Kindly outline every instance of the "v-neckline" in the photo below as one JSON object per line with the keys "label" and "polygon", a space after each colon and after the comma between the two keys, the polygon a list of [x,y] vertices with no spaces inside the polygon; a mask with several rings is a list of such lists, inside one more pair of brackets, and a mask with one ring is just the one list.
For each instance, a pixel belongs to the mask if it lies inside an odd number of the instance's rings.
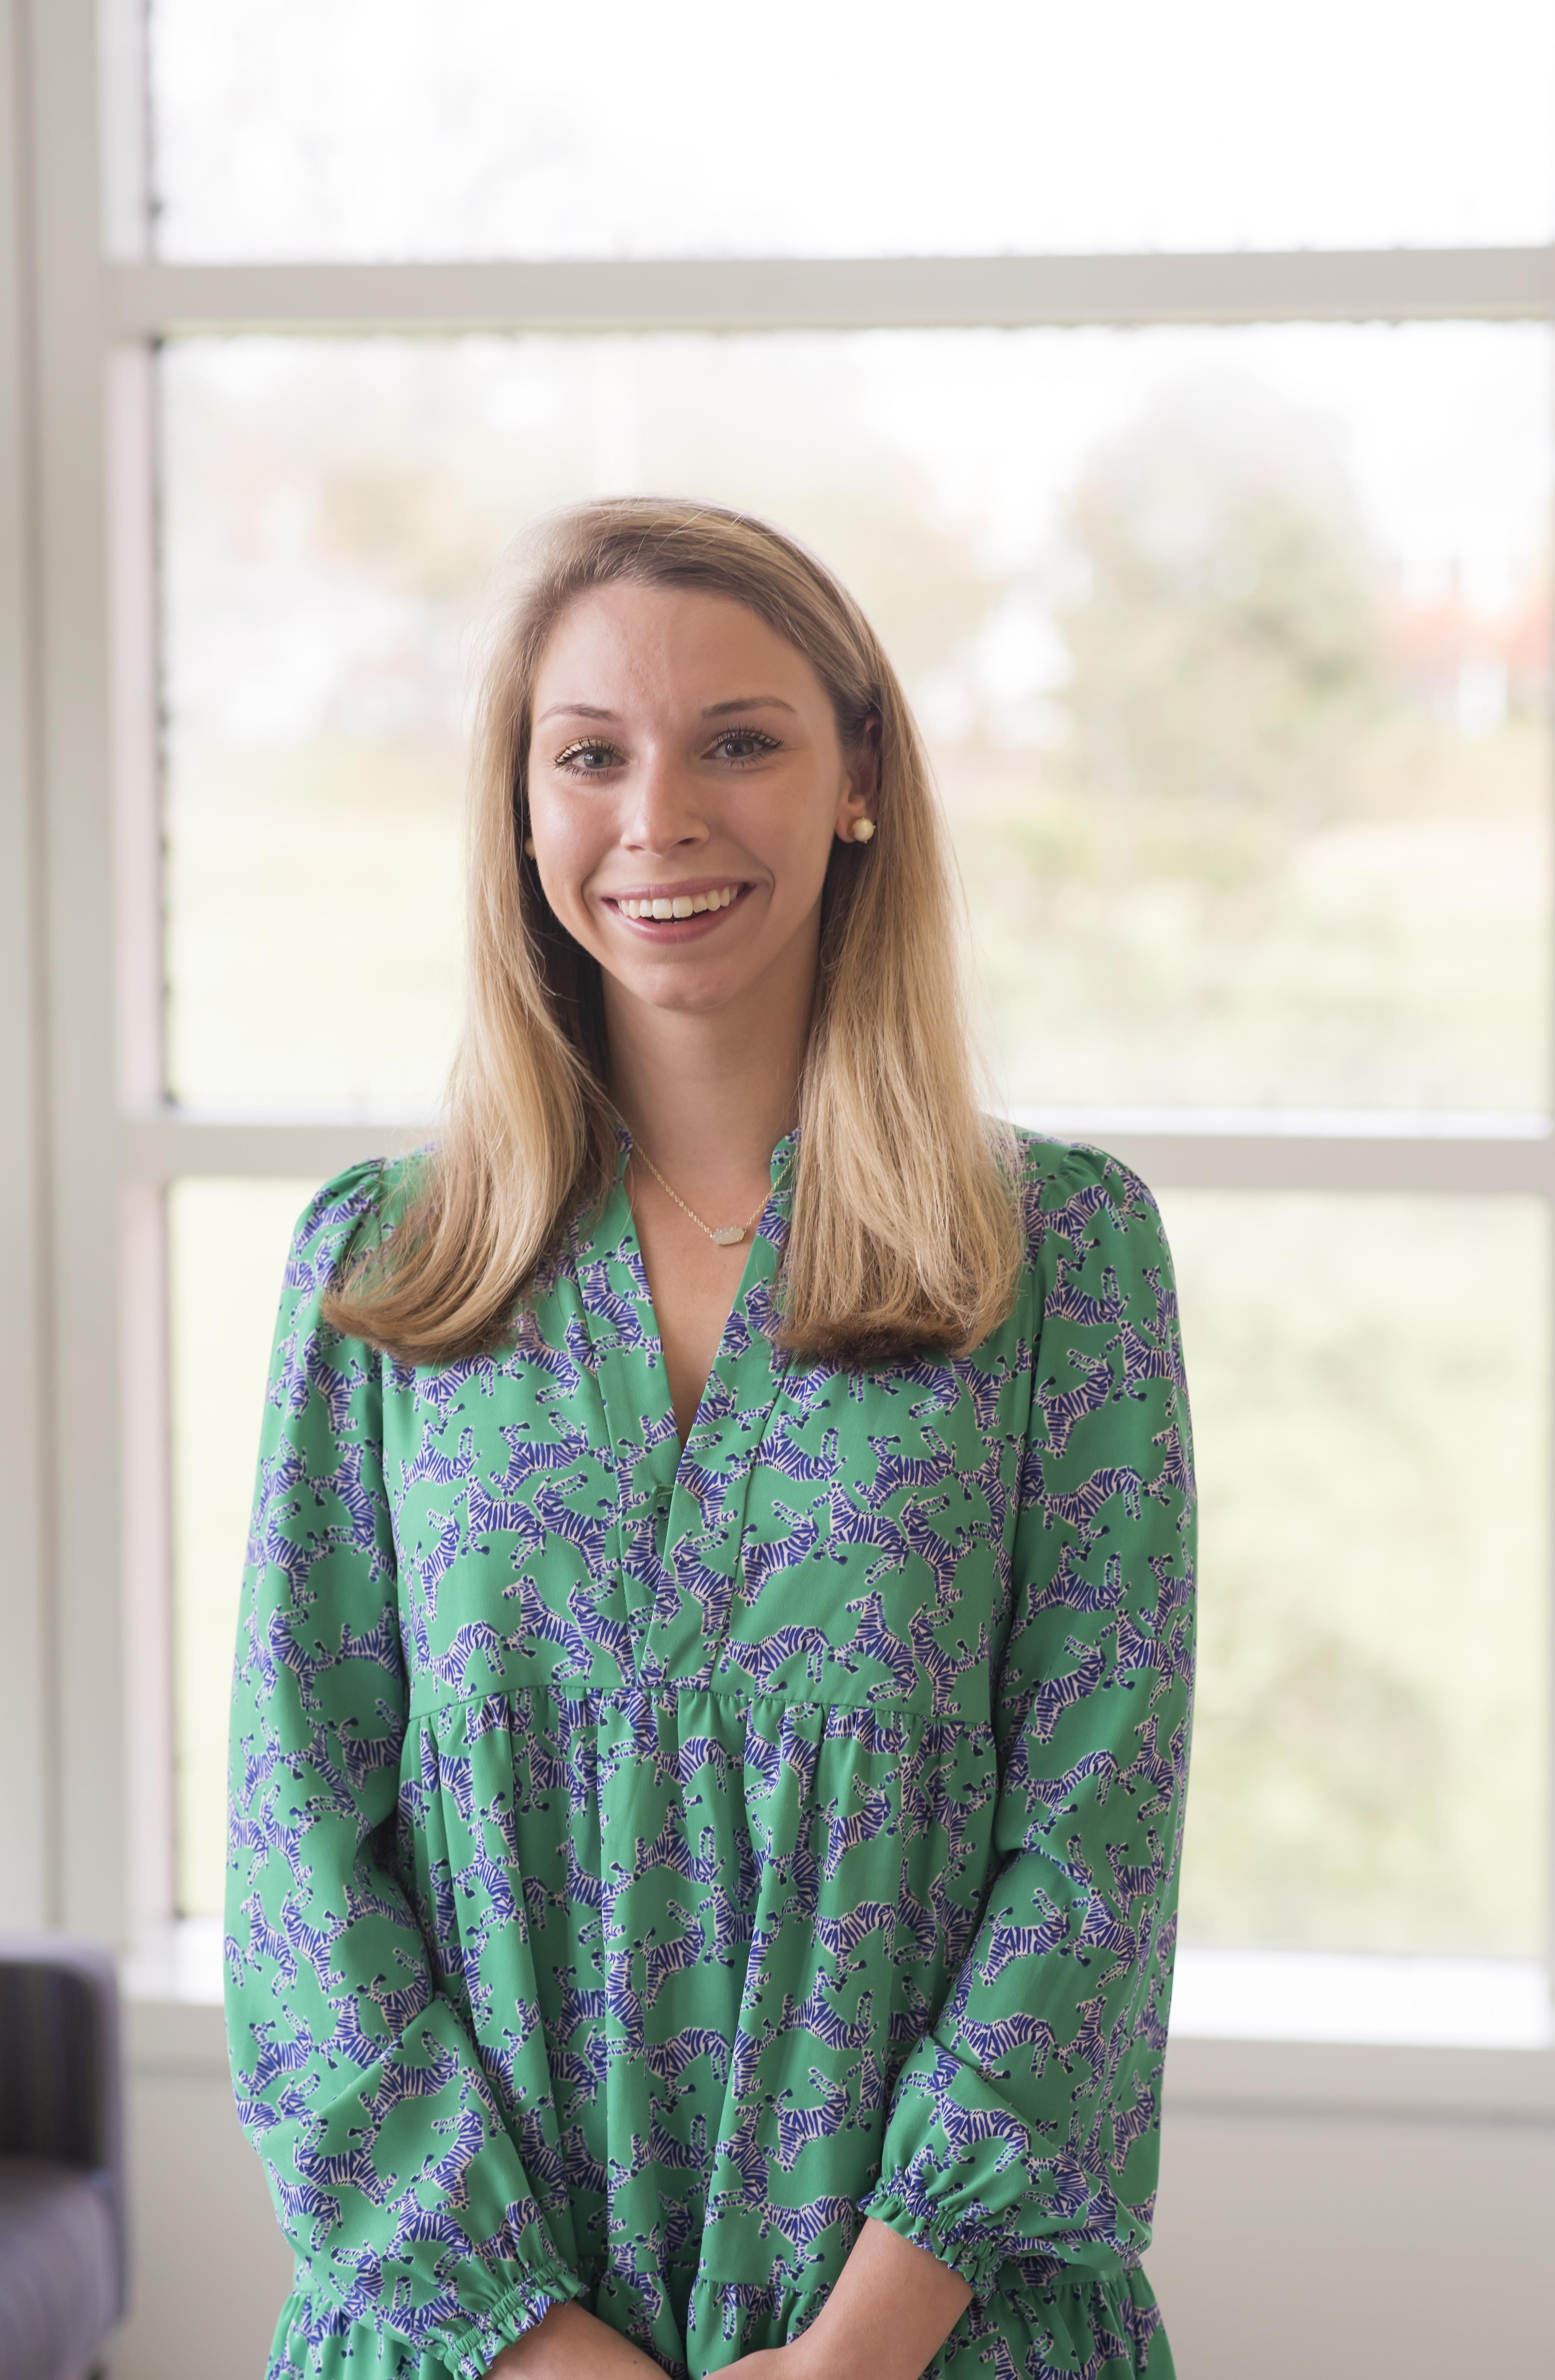
{"label": "v-neckline", "polygon": [[[710,1390],[717,1378],[732,1329],[744,1303],[761,1237],[759,1225],[767,1211],[754,1224],[739,1278],[684,1439],[679,1437],[662,1330],[634,1215],[628,1199],[626,1227],[617,1244],[617,1252],[640,1274],[651,1324],[651,1335],[647,1357],[648,1366],[662,1394],[663,1414],[651,1418],[667,1418],[679,1451],[676,1467],[677,1479],[691,1444],[701,1426]],[[623,1186],[620,1196],[627,1197]]]}
{"label": "v-neckline", "polygon": [[[765,1332],[750,1324],[744,1311],[756,1278],[771,1278],[761,1254],[764,1246],[779,1249],[786,1233],[788,1192],[778,1185],[785,1184],[797,1141],[796,1131],[784,1135],[774,1147],[770,1162],[768,1199],[750,1225],[744,1264],[684,1441],[675,1420],[661,1324],[625,1178],[634,1145],[630,1130],[623,1124],[618,1135],[618,1159],[611,1199],[601,1220],[598,1254],[625,1261],[641,1284],[638,1303],[646,1305],[652,1333],[644,1356],[663,1410],[642,1417],[656,1426],[667,1420],[678,1451],[675,1469],[677,1486],[699,1431],[714,1429],[722,1415],[705,1415],[710,1391],[721,1378],[725,1390],[733,1387],[723,1364],[737,1320],[752,1340],[765,1340]],[[776,1218],[781,1228],[776,1241],[765,1229],[781,1195],[784,1202]],[[611,1206],[617,1198],[625,1210],[612,1230]]]}
{"label": "v-neckline", "polygon": [[[593,1231],[577,1245],[584,1314],[595,1349],[594,1371],[611,1439],[616,1448],[618,1556],[641,1687],[705,1672],[716,1652],[707,1634],[718,1595],[705,1608],[676,1573],[687,1564],[686,1580],[725,1577],[731,1589],[737,1572],[750,1475],[788,1367],[764,1329],[760,1288],[775,1275],[786,1233],[790,1192],[773,1190],[754,1228],[745,1265],[684,1447],[676,1430],[658,1318],[624,1180],[631,1137],[623,1130],[614,1184]],[[631,1282],[626,1297],[638,1310],[636,1333],[600,1309],[601,1298],[620,1308],[622,1274]],[[772,1152],[773,1180],[793,1154],[794,1134]]]}

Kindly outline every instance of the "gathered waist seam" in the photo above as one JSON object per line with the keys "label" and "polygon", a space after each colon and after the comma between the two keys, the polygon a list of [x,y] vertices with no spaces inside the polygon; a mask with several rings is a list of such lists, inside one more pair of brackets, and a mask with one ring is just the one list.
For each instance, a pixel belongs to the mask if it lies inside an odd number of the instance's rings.
{"label": "gathered waist seam", "polygon": [[522,1696],[542,1696],[556,1706],[587,1713],[642,1701],[657,1706],[673,1706],[687,1695],[706,1695],[739,1707],[771,1706],[781,1709],[851,1712],[891,1718],[913,1718],[969,1736],[992,1735],[991,1720],[972,1718],[964,1714],[928,1711],[919,1705],[881,1696],[856,1704],[820,1696],[797,1696],[777,1692],[738,1691],[716,1684],[672,1679],[661,1684],[643,1686],[635,1683],[601,1693],[570,1696],[541,1682],[500,1684],[468,1693],[452,1693],[424,1699],[413,1694],[407,1713],[407,1722],[430,1718],[443,1710],[476,1709],[489,1703]]}

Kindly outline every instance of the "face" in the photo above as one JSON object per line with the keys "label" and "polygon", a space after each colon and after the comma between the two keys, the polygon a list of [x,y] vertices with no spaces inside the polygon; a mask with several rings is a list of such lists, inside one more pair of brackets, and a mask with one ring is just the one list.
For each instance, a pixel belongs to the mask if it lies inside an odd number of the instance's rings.
{"label": "face", "polygon": [[822,883],[832,848],[869,808],[871,765],[868,753],[850,761],[840,747],[830,699],[808,660],[739,602],[700,592],[616,585],[577,598],[558,622],[537,673],[528,766],[530,828],[542,890],[558,917],[605,970],[608,990],[655,1007],[710,1012],[802,978],[806,1000],[815,966]]}

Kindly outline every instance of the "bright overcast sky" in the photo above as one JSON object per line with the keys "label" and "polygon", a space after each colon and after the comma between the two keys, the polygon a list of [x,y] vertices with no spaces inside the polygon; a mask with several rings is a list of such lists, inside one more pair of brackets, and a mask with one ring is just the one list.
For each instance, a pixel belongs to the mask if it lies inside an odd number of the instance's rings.
{"label": "bright overcast sky", "polygon": [[186,258],[683,253],[896,253],[1099,248],[1428,244],[1543,240],[1555,232],[1555,8],[1541,0],[1313,0],[1282,7],[1242,0],[786,0],[779,11],[723,0],[594,0],[588,9],[491,0],[152,0],[164,251]]}

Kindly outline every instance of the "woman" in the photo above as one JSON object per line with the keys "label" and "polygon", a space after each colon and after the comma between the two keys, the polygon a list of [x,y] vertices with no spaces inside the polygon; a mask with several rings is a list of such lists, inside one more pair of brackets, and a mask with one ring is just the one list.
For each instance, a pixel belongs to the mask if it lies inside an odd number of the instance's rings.
{"label": "woman", "polygon": [[647,501],[588,505],[546,527],[488,674],[473,832],[469,1019],[442,1144],[410,1161],[358,1165],[324,1188],[298,1226],[277,1332],[235,1693],[228,2012],[241,2107],[298,2264],[270,2369],[278,2375],[626,2380],[731,2366],[757,2380],[1167,2374],[1170,2356],[1138,2259],[1149,2233],[1187,1745],[1192,1563],[1190,1457],[1169,1259],[1149,1194],[1109,1157],[993,1128],[973,1104],[955,985],[948,871],[923,758],[896,678],[857,608],[814,558],[762,523],[704,506]]}

